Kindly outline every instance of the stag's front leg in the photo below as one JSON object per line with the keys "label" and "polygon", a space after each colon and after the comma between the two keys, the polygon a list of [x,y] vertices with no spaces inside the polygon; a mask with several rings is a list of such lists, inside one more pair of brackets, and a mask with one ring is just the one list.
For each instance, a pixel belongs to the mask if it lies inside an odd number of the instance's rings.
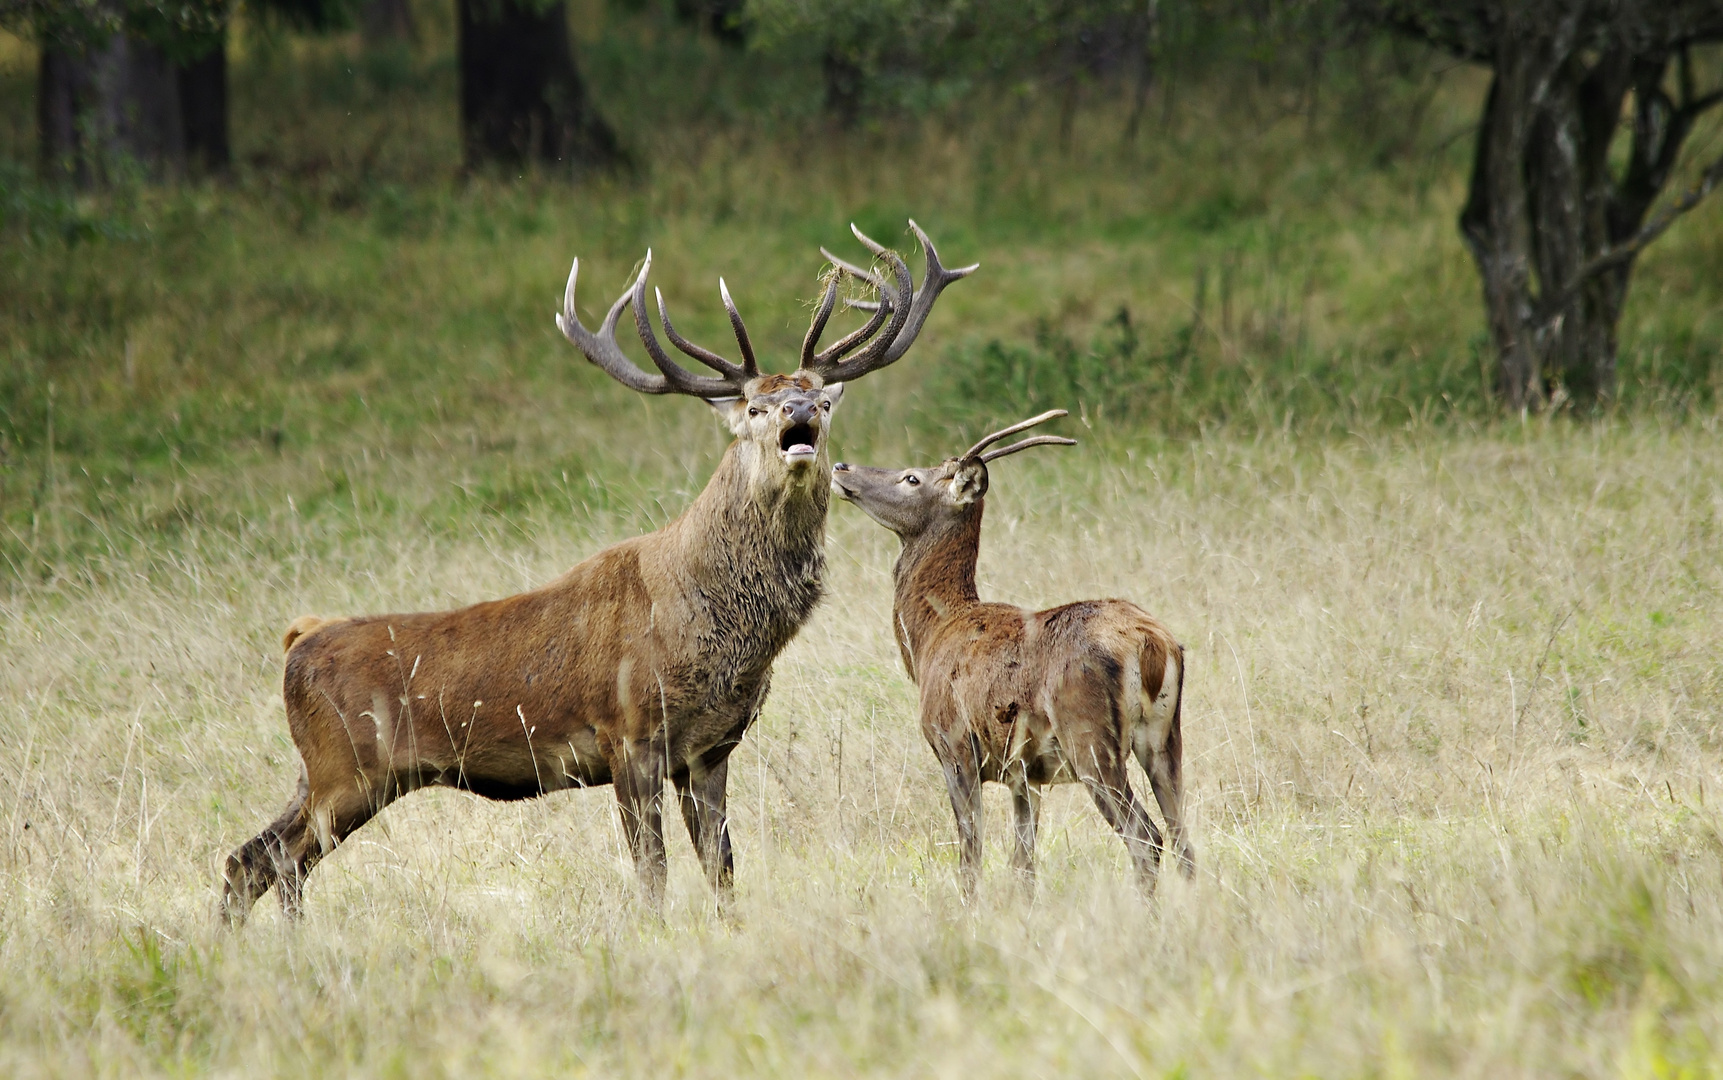
{"label": "stag's front leg", "polygon": [[1023,772],[1019,771],[1012,781],[1014,829],[1014,846],[1012,864],[1026,897],[1032,897],[1035,889],[1035,850],[1040,793],[1039,788],[1031,784]]}
{"label": "stag's front leg", "polygon": [[698,761],[674,776],[684,821],[710,885],[716,894],[721,909],[727,905],[732,891],[734,870],[731,842],[727,827],[727,757],[709,765]]}
{"label": "stag's front leg", "polygon": [[655,911],[660,908],[667,875],[667,861],[662,825],[662,808],[665,762],[663,748],[648,740],[627,742],[612,770],[623,828],[641,884],[644,902]]}

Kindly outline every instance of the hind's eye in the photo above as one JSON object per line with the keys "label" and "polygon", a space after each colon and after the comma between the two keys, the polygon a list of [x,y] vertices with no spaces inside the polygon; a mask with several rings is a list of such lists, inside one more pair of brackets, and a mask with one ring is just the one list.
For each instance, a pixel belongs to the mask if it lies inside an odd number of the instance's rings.
{"label": "hind's eye", "polygon": [[905,482],[912,486],[916,486],[920,484],[919,478],[913,474],[909,474],[904,477],[904,482]]}

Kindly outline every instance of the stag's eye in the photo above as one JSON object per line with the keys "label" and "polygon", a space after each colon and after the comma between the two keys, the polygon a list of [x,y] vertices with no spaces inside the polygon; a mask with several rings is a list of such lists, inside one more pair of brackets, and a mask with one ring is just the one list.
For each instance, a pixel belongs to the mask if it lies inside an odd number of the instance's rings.
{"label": "stag's eye", "polygon": [[748,411],[748,415],[751,417],[756,417],[760,414],[760,410],[751,406]]}
{"label": "stag's eye", "polygon": [[832,407],[832,403],[828,400],[822,401],[821,406],[822,410],[829,412]]}

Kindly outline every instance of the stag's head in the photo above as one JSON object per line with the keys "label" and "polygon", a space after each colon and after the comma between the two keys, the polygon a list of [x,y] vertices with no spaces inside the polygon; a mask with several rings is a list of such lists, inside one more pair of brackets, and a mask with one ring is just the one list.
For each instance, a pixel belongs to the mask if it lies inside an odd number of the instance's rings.
{"label": "stag's head", "polygon": [[[649,394],[681,394],[702,398],[714,407],[737,440],[745,467],[756,485],[800,484],[814,490],[824,484],[830,421],[847,382],[895,362],[912,346],[943,287],[977,269],[975,265],[947,271],[927,235],[912,220],[909,225],[925,251],[926,271],[919,290],[903,258],[851,227],[857,238],[884,264],[890,277],[849,263],[821,248],[833,268],[803,344],[797,371],[787,375],[762,372],[745,326],[722,278],[718,287],[736,336],[739,362],[685,340],[672,325],[661,291],[654,290],[659,321],[672,346],[718,374],[692,373],[673,360],[659,342],[648,313],[645,290],[652,260],[650,250],[632,287],[614,302],[596,331],[587,330],[576,315],[574,299],[579,263],[575,260],[556,325],[590,361],[627,387]],[[871,291],[872,299],[847,299],[844,305],[872,313],[864,325],[821,351],[818,343],[836,307],[846,278]],[[636,330],[658,373],[649,373],[629,360],[616,343],[616,328],[624,308],[632,309]]]}
{"label": "stag's head", "polygon": [[1066,410],[1053,410],[987,435],[965,453],[932,467],[892,469],[837,463],[832,470],[832,493],[862,509],[866,514],[907,541],[940,524],[973,513],[989,489],[988,462],[1037,445],[1076,445],[1073,439],[1044,435],[1027,438],[998,449],[986,450],[991,445],[1008,436],[1068,414]]}

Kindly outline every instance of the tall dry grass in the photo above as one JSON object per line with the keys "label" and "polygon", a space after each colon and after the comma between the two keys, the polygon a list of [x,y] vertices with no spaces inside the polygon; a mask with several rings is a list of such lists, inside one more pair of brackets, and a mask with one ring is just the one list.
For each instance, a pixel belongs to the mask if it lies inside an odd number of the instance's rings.
{"label": "tall dry grass", "polygon": [[[1017,458],[996,468],[981,569],[983,594],[1031,605],[1109,593],[1143,602],[1190,644],[1187,769],[1200,872],[1145,903],[1130,887],[1123,849],[1077,789],[1047,799],[1038,898],[1017,900],[1005,864],[1005,798],[990,791],[984,897],[973,911],[959,904],[950,812],[887,629],[893,540],[847,506],[833,507],[829,601],[781,661],[766,714],[732,759],[739,902],[734,923],[717,919],[680,834],[662,921],[640,911],[608,789],[503,806],[447,791],[402,800],[317,869],[303,925],[284,925],[268,897],[244,932],[222,935],[213,922],[219,861],[278,810],[298,770],[280,712],[278,631],[290,615],[441,607],[525,588],[646,522],[570,498],[531,504],[503,530],[454,532],[421,528],[411,499],[460,476],[478,451],[453,438],[442,450],[353,449],[351,509],[309,512],[274,496],[332,466],[292,453],[256,477],[254,510],[221,528],[193,519],[172,549],[118,549],[96,572],[21,583],[0,605],[0,1072],[17,1076],[176,1074],[594,1075],[1699,1076],[1723,1069],[1723,853],[1718,804],[1723,433],[1714,422],[1667,425],[1647,419],[1370,433],[1322,442],[1224,430],[1152,447],[1096,436],[1078,451]],[[695,488],[718,450],[697,405],[672,402],[678,422],[654,433]]]}

